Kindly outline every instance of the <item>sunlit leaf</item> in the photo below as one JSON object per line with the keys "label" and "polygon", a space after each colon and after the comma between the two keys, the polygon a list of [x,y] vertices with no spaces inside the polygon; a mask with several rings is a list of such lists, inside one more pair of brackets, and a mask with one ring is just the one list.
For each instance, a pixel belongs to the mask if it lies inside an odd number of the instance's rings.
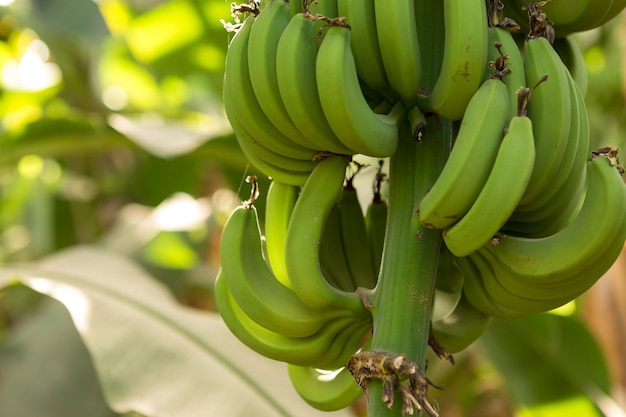
{"label": "sunlit leaf", "polygon": [[49,295],[65,304],[92,357],[103,387],[104,394],[112,408],[117,411],[136,410],[150,416],[168,417],[245,416],[350,416],[346,410],[331,414],[314,411],[301,400],[290,385],[284,364],[265,359],[253,353],[232,336],[217,315],[181,307],[165,289],[127,259],[94,247],[77,247],[60,253],[42,261],[32,268],[0,268],[0,283],[7,284],[17,279],[36,290]]}

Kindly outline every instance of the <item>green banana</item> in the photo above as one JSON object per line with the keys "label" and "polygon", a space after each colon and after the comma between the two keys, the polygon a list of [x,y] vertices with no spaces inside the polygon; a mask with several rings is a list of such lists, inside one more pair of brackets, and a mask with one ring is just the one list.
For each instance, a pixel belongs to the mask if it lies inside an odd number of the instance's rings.
{"label": "green banana", "polygon": [[285,286],[291,289],[291,283],[286,269],[285,260],[285,250],[287,229],[289,220],[299,192],[299,187],[275,181],[271,181],[266,197],[265,221],[264,226],[265,246],[268,260],[272,270],[277,280]]}
{"label": "green banana", "polygon": [[[258,15],[252,25],[248,47],[249,75],[255,95],[261,108],[267,117],[281,133],[299,145],[316,150],[323,150],[317,145],[308,140],[294,124],[281,97],[278,83],[277,66],[277,50],[280,39],[289,21],[289,5],[283,0],[272,0]],[[291,61],[298,61],[292,57]]]}
{"label": "green banana", "polygon": [[425,91],[432,91],[435,85],[443,63],[443,57],[445,46],[444,2],[440,0],[421,0],[414,2],[415,13],[414,17],[416,24],[420,45],[422,45],[424,50],[428,50],[428,56],[421,60],[422,69],[421,74],[421,85]]}
{"label": "green banana", "polygon": [[432,323],[432,332],[437,341],[444,347],[447,352],[453,354],[461,351],[465,349],[479,338],[488,326],[492,317],[478,310],[467,301],[466,297],[462,294],[455,307],[447,315]]}
{"label": "green banana", "polygon": [[454,255],[449,250],[445,244],[440,246],[440,250],[437,269],[437,274],[435,284],[435,288],[439,291],[449,294],[458,294],[461,290],[463,286],[463,275],[456,264]]}
{"label": "green banana", "polygon": [[456,258],[455,261],[459,268],[462,272],[464,281],[463,290],[463,294],[469,303],[477,310],[489,316],[507,319],[515,319],[523,317],[528,314],[502,306],[496,301],[492,299],[485,289],[482,279],[481,272],[474,262],[476,258],[475,253],[467,257]]}
{"label": "green banana", "polygon": [[226,107],[228,119],[232,124],[236,117],[254,139],[268,149],[278,154],[295,159],[310,160],[315,156],[315,151],[296,144],[282,134],[265,115],[257,100],[253,90],[249,75],[248,56],[248,45],[252,26],[255,18],[251,16],[246,18],[230,43],[227,52],[225,64],[225,71],[223,87],[224,101],[231,103]]}
{"label": "green banana", "polygon": [[292,17],[280,38],[276,52],[277,65],[276,69],[278,86],[284,106],[294,124],[305,137],[319,149],[341,154],[353,154],[336,136],[327,121],[319,98],[315,72],[315,64],[317,53],[315,23],[300,12]]}
{"label": "green banana", "polygon": [[419,207],[420,222],[429,228],[442,229],[454,224],[467,212],[484,185],[497,154],[505,125],[509,116],[509,99],[505,84],[497,79],[489,79],[482,84],[468,105],[455,142],[448,159],[439,177],[431,189],[421,201]]}
{"label": "green banana", "polygon": [[345,313],[340,310],[332,309],[316,310],[303,303],[293,291],[277,280],[268,265],[263,255],[262,239],[255,206],[249,204],[243,204],[235,209],[231,214],[223,229],[220,244],[220,257],[223,277],[226,281],[233,297],[250,318],[269,330],[291,337],[303,337],[315,334],[327,321]]}
{"label": "green banana", "polygon": [[396,151],[398,139],[398,121],[405,116],[406,110],[401,103],[396,104],[388,115],[380,115],[371,110],[361,90],[353,56],[350,45],[351,40],[350,30],[345,27],[337,26],[329,26],[318,52],[316,64],[316,77],[320,98],[325,115],[332,129],[342,142],[355,153],[359,153],[374,157],[388,157]]}
{"label": "green banana", "polygon": [[370,256],[375,273],[377,278],[381,263],[385,237],[388,209],[387,202],[378,194],[377,198],[376,193],[374,198],[368,206],[365,217],[365,221],[367,233],[367,240],[369,244]]}
{"label": "green banana", "polygon": [[611,247],[615,236],[623,242],[624,237],[623,222],[626,205],[626,189],[620,173],[610,162],[605,154],[593,156],[587,164],[587,191],[581,208],[574,220],[559,232],[549,237],[537,239],[522,238],[505,235],[500,237],[498,245],[487,245],[479,250],[491,253],[503,267],[530,282],[536,282],[550,285],[569,280],[581,270],[595,263],[600,256]]}
{"label": "green banana", "polygon": [[371,257],[366,224],[362,209],[359,201],[357,192],[352,183],[352,178],[348,178],[343,188],[338,205],[339,211],[340,227],[343,249],[353,282],[355,287],[361,287],[371,289],[375,287],[377,279],[377,269],[375,269]]}
{"label": "green banana", "polygon": [[376,18],[374,6],[374,0],[337,0],[338,12],[340,16],[345,16],[346,20],[350,26],[352,32],[351,41],[351,46],[354,57],[356,69],[360,79],[368,86],[372,89],[382,92],[387,92],[387,96],[390,88],[385,69],[379,45],[377,30],[373,30],[376,26]]}
{"label": "green banana", "polygon": [[[391,86],[402,98],[409,107],[415,106],[416,98],[420,90],[420,84],[421,62],[420,47],[415,18],[415,1],[400,1],[374,0],[375,22],[376,33],[378,38],[379,49],[387,78]],[[356,33],[354,42],[360,42],[360,38],[356,38]],[[372,26],[369,30],[373,30]]]}
{"label": "green banana", "polygon": [[320,364],[334,364],[339,356],[345,356],[346,342],[345,337],[338,337],[347,334],[352,335],[355,324],[355,317],[342,317],[329,321],[315,334],[305,337],[290,337],[271,331],[260,325],[247,316],[233,297],[225,280],[220,272],[215,283],[214,290],[216,303],[221,317],[231,332],[243,343],[251,349],[268,358],[301,366],[320,366]]}
{"label": "green banana", "polygon": [[329,282],[336,288],[343,291],[351,292],[356,290],[355,286],[345,254],[341,232],[341,225],[339,205],[335,203],[329,214],[325,224],[319,250],[320,261],[324,275]]}
{"label": "green banana", "polygon": [[482,282],[488,295],[500,305],[514,310],[525,315],[537,312],[548,311],[563,305],[575,298],[579,293],[578,287],[569,283],[554,289],[542,290],[540,293],[543,297],[524,295],[527,291],[517,292],[509,291],[505,286],[505,282],[509,280],[513,281],[517,281],[513,275],[508,274],[508,271],[501,269],[497,263],[489,262],[489,257],[477,252],[470,256],[480,270]]}
{"label": "green banana", "polygon": [[484,65],[487,56],[488,32],[486,5],[485,0],[443,0],[445,32],[444,54],[440,73],[436,83],[428,96],[420,96],[418,103],[424,109],[438,113],[442,117],[452,120],[461,120],[469,102],[481,84],[485,69]]}
{"label": "green banana", "polygon": [[320,266],[319,246],[328,216],[339,197],[341,193],[347,162],[345,157],[334,155],[319,162],[303,187],[295,206],[288,227],[285,252],[287,271],[291,281],[294,291],[303,302],[314,308],[324,309],[332,306],[350,311],[356,314],[369,315],[358,294],[338,290],[329,285],[322,272]]}
{"label": "green banana", "polygon": [[232,105],[229,98],[225,97],[224,102],[225,111],[230,112],[230,122],[240,147],[246,158],[258,169],[264,174],[271,178],[291,185],[298,186],[303,184],[315,165],[314,160],[306,160],[290,158],[276,153],[266,148],[254,139],[240,121],[236,113],[232,111]]}
{"label": "green banana", "polygon": [[579,167],[583,167],[587,158],[590,139],[588,116],[586,106],[580,90],[576,84],[572,76],[568,76],[568,86],[570,90],[571,104],[571,122],[566,144],[560,165],[554,176],[550,182],[550,187],[544,190],[542,194],[528,204],[518,207],[519,212],[535,211],[544,207],[549,206],[553,198],[562,188],[568,179],[571,171]]}
{"label": "green banana", "polygon": [[483,246],[495,235],[506,222],[515,209],[525,190],[534,167],[535,151],[531,119],[522,114],[511,119],[508,129],[501,143],[493,166],[484,186],[469,210],[459,221],[443,232],[443,239],[450,251],[456,256],[466,256]]}
{"label": "green banana", "polygon": [[326,371],[311,367],[305,367],[289,364],[287,368],[290,379],[294,387],[298,393],[308,404],[317,409],[323,411],[334,411],[342,409],[349,406],[362,395],[361,389],[357,384],[349,370],[344,367],[339,370],[331,371]]}
{"label": "green banana", "polygon": [[608,11],[604,17],[597,25],[602,26],[620,14],[626,7],[626,0],[613,0],[612,4]]}
{"label": "green banana", "polygon": [[532,91],[532,99],[528,105],[528,115],[533,121],[533,127],[537,156],[533,173],[524,196],[520,202],[520,207],[528,204],[541,195],[548,188],[560,165],[567,145],[571,121],[571,100],[567,69],[547,39],[542,37],[525,40],[524,48],[524,64],[528,86],[535,86],[548,74],[548,79]]}
{"label": "green banana", "polygon": [[[261,160],[278,168],[290,171],[309,173],[313,170],[315,163],[314,159],[307,160],[290,158],[277,153],[265,147],[260,143],[255,140],[243,125],[234,111],[231,106],[230,100],[224,100],[224,106],[227,111],[231,112],[230,122],[240,147],[246,156],[251,155],[256,160]],[[268,175],[272,174],[269,172],[263,172]]]}
{"label": "green banana", "polygon": [[557,38],[552,45],[568,69],[582,93],[583,97],[586,95],[588,84],[588,75],[586,66],[581,48],[577,41],[571,36],[561,38]]}
{"label": "green banana", "polygon": [[[503,28],[490,26],[488,30],[488,62],[497,62],[502,59],[500,52],[506,54],[505,66],[511,72],[502,78],[507,87],[510,104],[509,108],[511,117],[515,116],[517,112],[517,90],[522,87],[526,87],[526,82],[523,59],[519,48],[510,30]],[[495,43],[500,45],[498,48]]]}
{"label": "green banana", "polygon": [[[558,25],[558,33],[562,35],[589,30],[599,26],[605,19],[612,10],[614,0],[605,0],[603,1],[586,1],[586,6],[580,15],[580,18],[571,20],[571,22]],[[548,12],[549,3],[541,9],[550,17],[551,16]],[[565,0],[552,0],[556,3],[562,2]]]}

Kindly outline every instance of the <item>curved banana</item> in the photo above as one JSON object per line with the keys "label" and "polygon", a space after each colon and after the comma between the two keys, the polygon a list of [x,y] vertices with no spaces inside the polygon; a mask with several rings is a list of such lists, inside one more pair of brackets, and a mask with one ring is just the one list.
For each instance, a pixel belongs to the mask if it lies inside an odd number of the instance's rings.
{"label": "curved banana", "polygon": [[461,290],[463,286],[463,275],[456,264],[454,255],[449,250],[445,244],[440,246],[440,251],[438,260],[436,281],[435,282],[435,286],[436,290],[449,294],[458,294]]}
{"label": "curved banana", "polygon": [[263,256],[262,239],[256,209],[253,205],[247,203],[236,208],[231,214],[223,229],[220,244],[220,257],[223,277],[226,281],[233,297],[245,313],[253,320],[269,330],[291,337],[303,337],[312,335],[331,319],[345,313],[340,310],[329,308],[321,310],[313,309],[302,302],[294,292],[276,279]]}
{"label": "curved banana", "polygon": [[335,411],[349,406],[361,396],[362,392],[349,370],[345,367],[338,370],[331,371],[327,371],[311,367],[305,367],[289,364],[287,368],[290,379],[294,387],[298,393],[308,404],[317,409],[323,411]]}
{"label": "curved banana", "polygon": [[[506,75],[502,77],[503,82],[506,84],[510,102],[509,108],[511,117],[515,116],[517,112],[517,90],[526,86],[526,79],[523,60],[521,52],[510,30],[503,28],[490,26],[488,30],[488,62],[498,63],[503,59],[501,52],[506,56],[505,64],[506,66]],[[500,45],[496,47],[496,43]]]}
{"label": "curved banana", "polygon": [[[572,33],[586,31],[600,26],[607,18],[610,12],[614,13],[613,8],[614,0],[604,0],[602,1],[587,1],[585,8],[577,19],[573,19],[569,22],[555,25],[555,31],[562,36]],[[551,14],[548,14],[548,10],[550,3],[547,3],[542,9],[550,19]],[[558,0],[557,2],[564,0]]]}
{"label": "curved banana", "polygon": [[588,84],[588,75],[586,65],[584,61],[584,57],[580,46],[572,36],[567,36],[562,38],[558,38],[554,41],[553,46],[571,74],[582,93],[583,97],[586,95]]}
{"label": "curved banana", "polygon": [[[420,90],[421,59],[420,47],[415,18],[415,1],[400,1],[374,0],[375,29],[378,39],[379,49],[386,75],[390,85],[402,98],[409,108],[415,105],[417,96]],[[354,35],[353,43],[359,43],[358,33]],[[372,32],[373,26],[368,29]]]}
{"label": "curved banana", "polygon": [[351,39],[350,30],[345,27],[337,26],[331,26],[327,31],[318,52],[316,64],[316,77],[320,98],[325,115],[332,129],[342,142],[355,153],[359,153],[374,157],[388,157],[396,151],[398,139],[398,121],[405,116],[406,111],[402,103],[397,103],[388,115],[378,115],[369,106],[361,90],[353,56],[350,45]]}
{"label": "curved banana", "polygon": [[422,200],[419,206],[419,219],[422,224],[432,229],[443,229],[455,223],[467,212],[483,187],[496,157],[506,123],[509,116],[509,99],[505,84],[497,79],[489,79],[483,83],[468,105],[455,142],[448,159],[437,181]]}
{"label": "curved banana", "polygon": [[604,17],[597,25],[601,26],[605,24],[620,14],[626,7],[626,0],[613,0],[612,4],[610,8]]}
{"label": "curved banana", "polygon": [[615,237],[623,243],[625,235],[624,216],[626,209],[626,188],[621,175],[605,154],[593,156],[587,167],[587,190],[583,204],[575,219],[561,231],[549,237],[537,239],[522,238],[505,235],[501,236],[497,245],[487,245],[479,250],[491,253],[503,267],[528,281],[552,285],[569,280],[580,271],[594,264],[600,256],[610,249]]}
{"label": "curved banana", "polygon": [[[231,112],[230,122],[240,147],[246,156],[251,155],[252,159],[265,161],[266,163],[287,171],[294,171],[298,172],[309,173],[313,170],[315,163],[314,159],[307,160],[290,158],[277,153],[267,148],[253,138],[252,136],[243,125],[236,114],[231,107],[230,100],[224,100],[224,106],[227,111]],[[263,172],[271,177],[271,172]],[[256,167],[262,169],[261,165]]]}
{"label": "curved banana", "polygon": [[271,181],[266,197],[265,220],[264,226],[265,246],[268,261],[275,276],[278,281],[288,288],[291,288],[290,280],[286,270],[285,259],[285,253],[286,237],[289,220],[299,192],[299,187],[279,182],[280,181]]}
{"label": "curved banana", "polygon": [[554,195],[560,192],[570,176],[570,171],[575,170],[574,174],[586,165],[586,160],[588,155],[590,138],[588,115],[585,102],[581,92],[574,80],[568,73],[568,86],[570,90],[571,104],[571,121],[565,149],[558,169],[550,182],[550,186],[543,191],[541,195],[536,198],[530,203],[524,205],[520,205],[517,210],[521,212],[535,211],[550,206]]}
{"label": "curved banana", "polygon": [[327,217],[322,238],[320,242],[319,254],[322,271],[328,282],[336,288],[343,291],[352,292],[356,290],[355,286],[345,254],[341,232],[341,224],[339,208],[338,204],[335,204]]}
{"label": "curved banana", "polygon": [[318,366],[322,364],[336,362],[337,357],[344,355],[346,340],[340,336],[347,332],[351,336],[355,323],[355,319],[350,317],[337,318],[328,322],[315,334],[305,337],[290,337],[271,331],[260,325],[247,316],[232,296],[225,280],[220,272],[214,286],[215,300],[221,317],[231,332],[243,343],[251,349],[268,358],[301,366]]}
{"label": "curved banana", "polygon": [[385,69],[379,45],[377,30],[373,30],[376,26],[376,18],[374,6],[374,0],[337,0],[338,12],[340,16],[345,16],[347,22],[350,26],[352,32],[351,41],[351,46],[358,75],[371,89],[386,93],[390,88]]}
{"label": "curved banana", "polygon": [[315,165],[314,160],[306,160],[290,158],[276,153],[266,148],[255,140],[239,120],[238,115],[232,111],[232,106],[229,99],[225,96],[224,101],[224,106],[227,112],[230,112],[229,120],[235,134],[238,143],[247,160],[249,161],[265,175],[276,180],[290,185],[299,186],[305,182]]}
{"label": "curved banana", "polygon": [[457,120],[461,119],[469,102],[481,84],[485,70],[485,64],[487,55],[488,33],[486,5],[485,0],[443,0],[444,6],[445,37],[444,54],[440,73],[437,82],[428,96],[420,96],[418,103],[424,109],[436,112],[441,116],[451,120]]}
{"label": "curved banana", "polygon": [[276,67],[278,87],[285,108],[294,124],[299,130],[317,149],[342,154],[353,154],[336,136],[327,121],[319,98],[315,72],[315,64],[317,53],[315,26],[314,22],[300,12],[292,17],[280,38],[276,52]]}
{"label": "curved banana", "polygon": [[575,297],[564,294],[558,289],[554,291],[543,291],[548,295],[549,293],[549,299],[543,299],[532,297],[525,297],[516,292],[509,291],[503,286],[502,281],[509,278],[506,271],[501,271],[484,257],[477,252],[469,256],[478,268],[484,289],[493,302],[500,306],[517,312],[521,315],[527,315],[534,312],[548,311],[565,304]]}
{"label": "curved banana", "polygon": [[369,244],[370,251],[369,253],[376,276],[376,280],[380,268],[385,238],[388,208],[387,202],[378,195],[378,198],[375,197],[368,206],[365,217],[365,221],[367,233],[367,240]]}
{"label": "curved banana", "polygon": [[352,179],[350,177],[343,188],[338,206],[339,210],[340,227],[343,249],[353,282],[355,287],[361,287],[371,289],[375,287],[377,279],[377,270],[374,269],[374,265],[370,256],[370,250],[367,229],[362,209],[358,199],[358,194],[352,183]]}
{"label": "curved banana", "polygon": [[524,196],[520,202],[520,206],[530,203],[544,192],[548,188],[560,165],[567,145],[571,121],[571,100],[567,69],[552,46],[546,38],[541,37],[526,40],[524,46],[524,64],[528,86],[535,86],[547,73],[548,79],[532,91],[532,98],[528,106],[528,115],[533,121],[533,127],[537,156],[533,173]]}
{"label": "curved banana", "polygon": [[495,235],[506,222],[515,209],[525,190],[533,170],[535,158],[535,147],[531,119],[521,115],[512,118],[502,141],[495,161],[485,184],[470,209],[459,221],[443,232],[443,239],[450,251],[456,256],[466,256],[483,246]]}
{"label": "curved banana", "polygon": [[463,289],[463,295],[472,306],[479,311],[487,315],[507,319],[514,319],[523,317],[527,314],[503,306],[491,298],[487,292],[482,281],[481,272],[474,262],[476,253],[466,257],[456,258],[455,261],[462,273],[464,282]]}
{"label": "curved banana", "polygon": [[[249,75],[253,89],[259,104],[266,116],[281,133],[299,145],[316,150],[324,150],[308,140],[294,124],[282,100],[279,88],[277,70],[278,63],[277,58],[277,48],[282,34],[289,22],[289,5],[283,0],[271,0],[267,6],[260,12],[252,25],[248,47]],[[292,56],[291,61],[297,61]]]}
{"label": "curved banana", "polygon": [[267,117],[257,101],[250,79],[248,61],[248,45],[252,26],[255,18],[251,16],[246,18],[230,43],[227,52],[225,64],[225,72],[223,86],[224,101],[230,103],[226,108],[226,113],[231,124],[236,119],[240,121],[250,135],[260,144],[278,154],[295,159],[310,160],[315,156],[315,151],[296,144],[280,132]]}
{"label": "curved banana", "polygon": [[444,347],[447,352],[453,354],[461,351],[465,349],[479,338],[489,325],[492,317],[478,310],[467,301],[466,297],[462,294],[455,307],[447,315],[432,323],[432,332],[437,341]]}
{"label": "curved banana", "polygon": [[320,268],[319,246],[328,216],[340,195],[344,180],[347,161],[345,157],[334,155],[320,161],[306,182],[296,203],[288,227],[285,253],[287,269],[294,291],[303,302],[314,308],[323,309],[333,307],[349,310],[355,314],[369,315],[369,311],[364,306],[358,294],[341,291],[334,288],[327,282]]}

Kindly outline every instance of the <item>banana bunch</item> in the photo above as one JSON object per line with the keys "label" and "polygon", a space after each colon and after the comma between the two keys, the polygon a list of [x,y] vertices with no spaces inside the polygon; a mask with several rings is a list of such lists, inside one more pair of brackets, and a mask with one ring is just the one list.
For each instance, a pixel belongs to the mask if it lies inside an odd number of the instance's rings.
{"label": "banana bunch", "polygon": [[[438,230],[443,241],[437,261],[435,298],[450,301],[449,310],[431,319],[429,344],[443,360],[466,348],[484,332],[492,317],[515,318],[561,306],[585,292],[614,262],[626,239],[626,191],[617,149],[604,148],[591,152],[589,120],[584,96],[588,80],[580,49],[569,34],[604,22],[626,7],[624,0],[582,1],[551,0],[525,4],[516,0],[290,0],[255,0],[231,7],[236,20],[226,58],[224,82],[224,107],[240,147],[250,162],[272,181],[266,195],[265,217],[261,223],[256,207],[259,190],[253,177],[251,198],[235,209],[224,226],[220,248],[221,268],[214,290],[218,308],[230,331],[258,354],[286,363],[295,390],[313,407],[330,412],[348,406],[362,393],[346,364],[353,355],[370,349],[382,289],[381,276],[393,234],[391,206],[383,196],[383,159],[397,157],[402,141],[441,141],[441,172],[432,185],[412,192],[411,226],[418,240],[422,231]],[[355,153],[381,159],[373,180],[373,198],[362,206],[354,179],[365,167],[353,161]],[[409,172],[417,176],[429,169],[416,165]],[[520,27],[529,33],[521,40]],[[445,122],[451,135],[442,134]]]}
{"label": "banana bunch", "polygon": [[[440,176],[420,203],[419,214],[421,223],[428,227],[442,230],[444,242],[463,275],[463,295],[472,306],[486,315],[513,318],[558,307],[581,295],[602,275],[615,260],[626,236],[623,217],[626,191],[621,176],[622,171],[615,149],[605,148],[590,153],[589,120],[581,87],[563,60],[549,40],[551,32],[546,22],[540,20],[533,25],[540,31],[528,37],[519,48],[510,31],[497,24],[489,27],[489,37],[494,46],[489,55],[496,75],[485,80],[468,105],[448,159]],[[562,46],[571,57],[577,55],[574,45],[564,37]],[[491,10],[497,22],[511,24],[509,20],[499,20],[501,5]],[[585,71],[578,63],[577,71]]]}
{"label": "banana bunch", "polygon": [[227,26],[234,33],[227,52],[223,89],[225,110],[243,152],[250,162],[267,176],[286,184],[302,186],[316,164],[320,154],[328,153],[349,155],[362,154],[378,158],[389,157],[396,152],[399,135],[399,124],[409,118],[416,132],[423,121],[420,116],[423,111],[434,112],[451,119],[460,119],[470,99],[482,81],[487,50],[487,26],[484,0],[445,0],[439,23],[446,29],[441,38],[444,48],[438,80],[430,85],[423,84],[421,79],[422,63],[418,22],[424,12],[418,2],[390,2],[383,0],[270,0],[261,5],[253,0],[248,4],[232,5],[233,16],[243,21]]}

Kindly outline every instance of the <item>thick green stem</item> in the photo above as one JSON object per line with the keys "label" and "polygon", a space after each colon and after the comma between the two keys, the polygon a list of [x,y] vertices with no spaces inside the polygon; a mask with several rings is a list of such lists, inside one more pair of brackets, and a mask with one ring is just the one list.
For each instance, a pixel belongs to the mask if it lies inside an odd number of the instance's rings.
{"label": "thick green stem", "polygon": [[[409,359],[419,364],[424,369],[428,344],[430,318],[439,249],[441,242],[441,232],[427,229],[420,225],[416,215],[417,206],[422,197],[438,177],[446,156],[447,141],[443,133],[449,131],[448,121],[441,125],[437,119],[431,119],[422,142],[417,144],[408,131],[402,135],[398,151],[391,159],[389,177],[389,205],[387,231],[381,269],[374,302],[374,334],[371,350],[399,354],[406,354]],[[396,398],[392,410],[388,410],[386,404],[380,400],[382,386],[380,381],[372,380],[370,384],[369,417],[401,416],[401,398]]]}

